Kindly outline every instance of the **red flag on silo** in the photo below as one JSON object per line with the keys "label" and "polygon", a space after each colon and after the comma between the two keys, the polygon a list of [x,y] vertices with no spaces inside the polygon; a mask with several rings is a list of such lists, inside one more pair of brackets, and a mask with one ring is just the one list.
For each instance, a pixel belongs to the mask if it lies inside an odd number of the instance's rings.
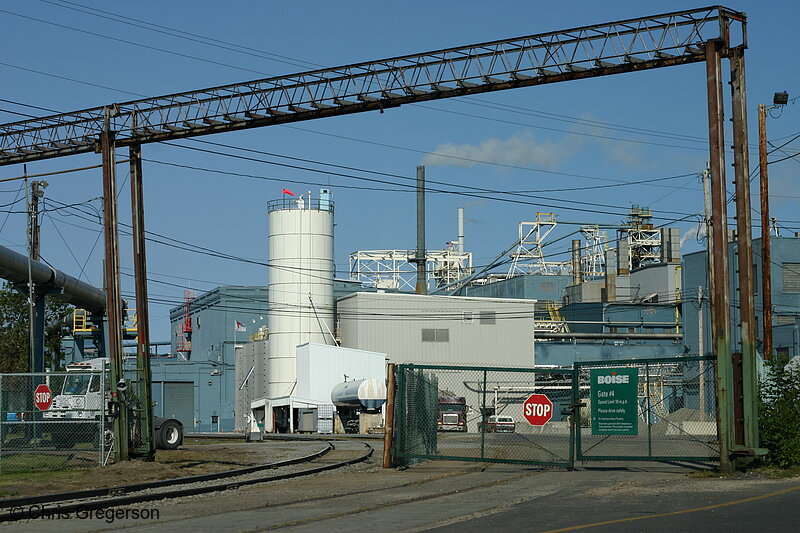
{"label": "red flag on silo", "polygon": [[292,196],[296,195],[294,193],[285,188],[283,190],[284,195],[285,194],[287,194]]}

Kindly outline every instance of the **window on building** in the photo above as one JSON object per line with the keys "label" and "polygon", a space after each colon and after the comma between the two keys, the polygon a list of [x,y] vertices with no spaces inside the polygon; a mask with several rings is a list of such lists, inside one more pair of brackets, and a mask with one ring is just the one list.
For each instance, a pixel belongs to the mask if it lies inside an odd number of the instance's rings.
{"label": "window on building", "polygon": [[449,329],[422,329],[422,342],[449,342]]}
{"label": "window on building", "polygon": [[782,265],[782,274],[783,292],[792,293],[800,293],[800,263],[790,263],[784,262]]}
{"label": "window on building", "polygon": [[753,264],[753,274],[752,276],[753,280],[752,285],[753,283],[753,290],[754,294],[758,294],[759,293],[758,272],[758,266],[757,264]]}
{"label": "window on building", "polygon": [[462,312],[462,322],[466,324],[469,324],[473,322],[473,312],[469,311],[466,311]]}
{"label": "window on building", "polygon": [[777,325],[780,326],[793,325],[795,321],[796,317],[795,315],[777,315],[776,320]]}
{"label": "window on building", "polygon": [[481,311],[479,314],[479,318],[480,324],[496,324],[496,313],[493,311]]}

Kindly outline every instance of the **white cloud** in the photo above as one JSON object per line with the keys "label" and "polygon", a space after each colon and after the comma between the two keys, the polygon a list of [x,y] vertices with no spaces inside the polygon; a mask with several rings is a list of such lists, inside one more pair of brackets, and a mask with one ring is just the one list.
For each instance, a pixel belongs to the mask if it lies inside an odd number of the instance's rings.
{"label": "white cloud", "polygon": [[426,155],[423,159],[423,164],[430,166],[452,166],[470,168],[482,163],[496,163],[517,166],[527,166],[531,165],[542,166],[551,169],[555,168],[562,160],[575,154],[578,148],[579,143],[571,136],[565,138],[560,142],[546,141],[538,143],[530,132],[523,132],[514,135],[504,140],[494,138],[485,140],[477,144],[446,144],[438,146],[436,150]]}
{"label": "white cloud", "polygon": [[686,243],[691,239],[698,238],[704,238],[706,235],[706,228],[705,224],[699,224],[694,226],[685,232],[681,237],[680,245],[682,249]]}

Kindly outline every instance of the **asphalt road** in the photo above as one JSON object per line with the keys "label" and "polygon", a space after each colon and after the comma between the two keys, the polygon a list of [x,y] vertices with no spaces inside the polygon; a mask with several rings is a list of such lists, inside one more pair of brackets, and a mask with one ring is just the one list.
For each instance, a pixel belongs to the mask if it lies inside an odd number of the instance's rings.
{"label": "asphalt road", "polygon": [[655,494],[651,491],[618,490],[617,494],[584,498],[579,493],[569,494],[560,493],[517,504],[507,511],[431,529],[437,532],[484,533],[488,530],[497,531],[519,531],[549,533],[572,531],[590,531],[594,533],[626,532],[703,531],[707,532],[724,531],[728,533],[768,531],[772,532],[797,531],[800,523],[800,479],[754,483],[739,479],[690,482],[684,480],[662,487],[660,493]]}

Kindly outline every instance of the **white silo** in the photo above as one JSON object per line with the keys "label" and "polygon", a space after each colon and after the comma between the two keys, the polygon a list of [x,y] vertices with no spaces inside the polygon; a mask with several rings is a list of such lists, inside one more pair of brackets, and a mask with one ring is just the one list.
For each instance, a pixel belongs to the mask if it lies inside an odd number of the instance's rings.
{"label": "white silo", "polygon": [[319,198],[312,198],[311,192],[295,197],[288,196],[269,202],[267,207],[269,230],[268,236],[269,324],[270,333],[267,366],[267,397],[273,399],[292,395],[296,379],[296,346],[307,342],[327,344],[334,344],[330,333],[333,329],[333,283],[334,267],[333,244],[333,204],[329,190],[321,189]]}

